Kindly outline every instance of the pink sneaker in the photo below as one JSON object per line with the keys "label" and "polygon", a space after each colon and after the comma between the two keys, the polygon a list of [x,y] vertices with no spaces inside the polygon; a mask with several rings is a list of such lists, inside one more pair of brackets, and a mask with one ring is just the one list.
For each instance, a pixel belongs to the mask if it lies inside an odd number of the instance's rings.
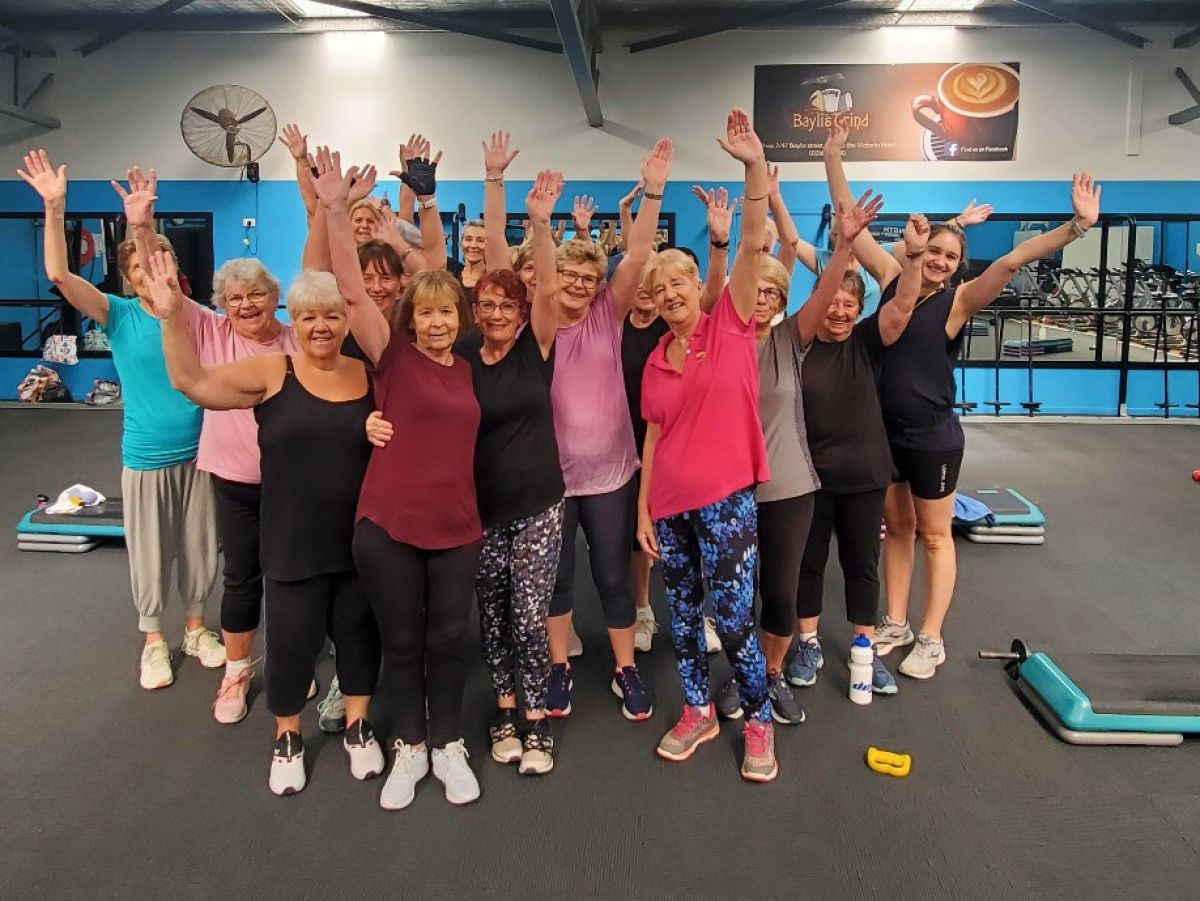
{"label": "pink sneaker", "polygon": [[248,712],[247,699],[249,684],[253,674],[253,668],[247,667],[234,676],[223,678],[213,705],[213,714],[216,721],[222,724],[236,724],[245,718]]}
{"label": "pink sneaker", "polygon": [[745,746],[741,774],[747,781],[768,782],[774,780],[778,774],[778,767],[774,749],[773,725],[770,721],[762,722],[750,719],[745,725],[743,734]]}
{"label": "pink sneaker", "polygon": [[679,762],[688,759],[702,743],[716,739],[719,734],[719,727],[714,706],[711,703],[705,707],[685,706],[680,720],[660,741],[657,750],[658,755],[668,760]]}

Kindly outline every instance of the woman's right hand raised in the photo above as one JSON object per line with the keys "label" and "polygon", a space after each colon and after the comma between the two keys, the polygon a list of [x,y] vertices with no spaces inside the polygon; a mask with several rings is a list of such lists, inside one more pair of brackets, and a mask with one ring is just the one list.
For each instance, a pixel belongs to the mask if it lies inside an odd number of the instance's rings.
{"label": "woman's right hand raised", "polygon": [[548,225],[552,214],[564,187],[564,178],[561,172],[543,170],[538,173],[534,183],[526,197],[525,206],[531,222],[535,224]]}
{"label": "woman's right hand raised", "polygon": [[508,166],[519,153],[519,149],[510,151],[510,133],[503,131],[497,131],[492,134],[490,143],[486,141],[482,143],[484,155],[485,177],[497,179],[502,177]]}
{"label": "woman's right hand raised", "polygon": [[873,190],[867,190],[851,208],[846,203],[839,201],[838,212],[839,240],[846,242],[847,246],[851,245],[856,237],[875,220],[884,203],[884,198],[882,194],[873,194]]}
{"label": "woman's right hand raised", "polygon": [[368,441],[374,446],[382,448],[387,446],[394,435],[393,425],[383,418],[382,412],[374,411],[368,417],[365,425]]}
{"label": "woman's right hand raised", "polygon": [[726,137],[717,139],[721,147],[733,157],[748,166],[760,161],[765,162],[765,151],[760,139],[752,127],[749,117],[745,110],[739,107],[734,107],[727,116]]}
{"label": "woman's right hand raised", "polygon": [[45,149],[32,150],[23,157],[25,169],[16,169],[16,174],[36,191],[47,206],[55,204],[65,205],[67,186],[67,164],[54,168]]}
{"label": "woman's right hand raised", "polygon": [[148,261],[147,278],[151,299],[156,313],[160,319],[169,319],[181,310],[184,302],[177,278],[177,270],[173,256],[166,251],[156,250],[150,254]]}
{"label": "woman's right hand raised", "polygon": [[341,168],[340,152],[331,152],[328,146],[319,146],[315,156],[317,176],[314,180],[314,188],[319,199],[324,206],[329,207],[339,204],[347,205],[352,183],[358,170],[353,169],[343,175]]}

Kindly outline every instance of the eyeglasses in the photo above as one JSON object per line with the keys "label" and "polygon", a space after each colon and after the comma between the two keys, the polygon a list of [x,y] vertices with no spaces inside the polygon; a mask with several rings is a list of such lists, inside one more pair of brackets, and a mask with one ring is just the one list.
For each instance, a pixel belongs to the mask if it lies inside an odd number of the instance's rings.
{"label": "eyeglasses", "polygon": [[251,291],[244,295],[230,295],[225,298],[226,305],[230,307],[239,307],[246,301],[256,304],[260,303],[268,297],[268,293],[264,291],[256,289]]}
{"label": "eyeglasses", "polygon": [[520,308],[517,302],[510,300],[502,301],[498,303],[490,300],[476,302],[477,309],[482,313],[486,315],[492,314],[498,307],[503,315],[514,315]]}
{"label": "eyeglasses", "polygon": [[561,269],[558,272],[566,284],[572,284],[579,282],[585,288],[589,290],[595,289],[602,281],[601,277],[589,274],[586,274],[571,270]]}
{"label": "eyeglasses", "polygon": [[779,289],[772,287],[763,288],[759,287],[757,291],[758,296],[765,298],[770,302],[777,303],[783,299],[783,294]]}

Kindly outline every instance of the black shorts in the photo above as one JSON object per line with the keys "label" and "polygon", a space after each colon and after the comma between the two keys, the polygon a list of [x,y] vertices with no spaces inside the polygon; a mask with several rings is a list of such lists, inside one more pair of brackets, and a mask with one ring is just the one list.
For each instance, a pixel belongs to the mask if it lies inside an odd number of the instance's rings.
{"label": "black shorts", "polygon": [[963,449],[947,451],[929,451],[893,446],[891,450],[893,461],[893,483],[907,482],[914,497],[926,500],[941,499],[955,493],[963,456]]}

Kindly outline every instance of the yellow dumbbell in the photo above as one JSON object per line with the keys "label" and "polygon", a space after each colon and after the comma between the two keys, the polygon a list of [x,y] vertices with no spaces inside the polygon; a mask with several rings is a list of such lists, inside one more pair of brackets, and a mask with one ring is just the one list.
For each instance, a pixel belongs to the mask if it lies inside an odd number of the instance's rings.
{"label": "yellow dumbbell", "polygon": [[869,746],[866,753],[866,763],[873,770],[879,773],[896,777],[904,777],[909,774],[911,767],[911,757],[907,754],[899,754]]}

